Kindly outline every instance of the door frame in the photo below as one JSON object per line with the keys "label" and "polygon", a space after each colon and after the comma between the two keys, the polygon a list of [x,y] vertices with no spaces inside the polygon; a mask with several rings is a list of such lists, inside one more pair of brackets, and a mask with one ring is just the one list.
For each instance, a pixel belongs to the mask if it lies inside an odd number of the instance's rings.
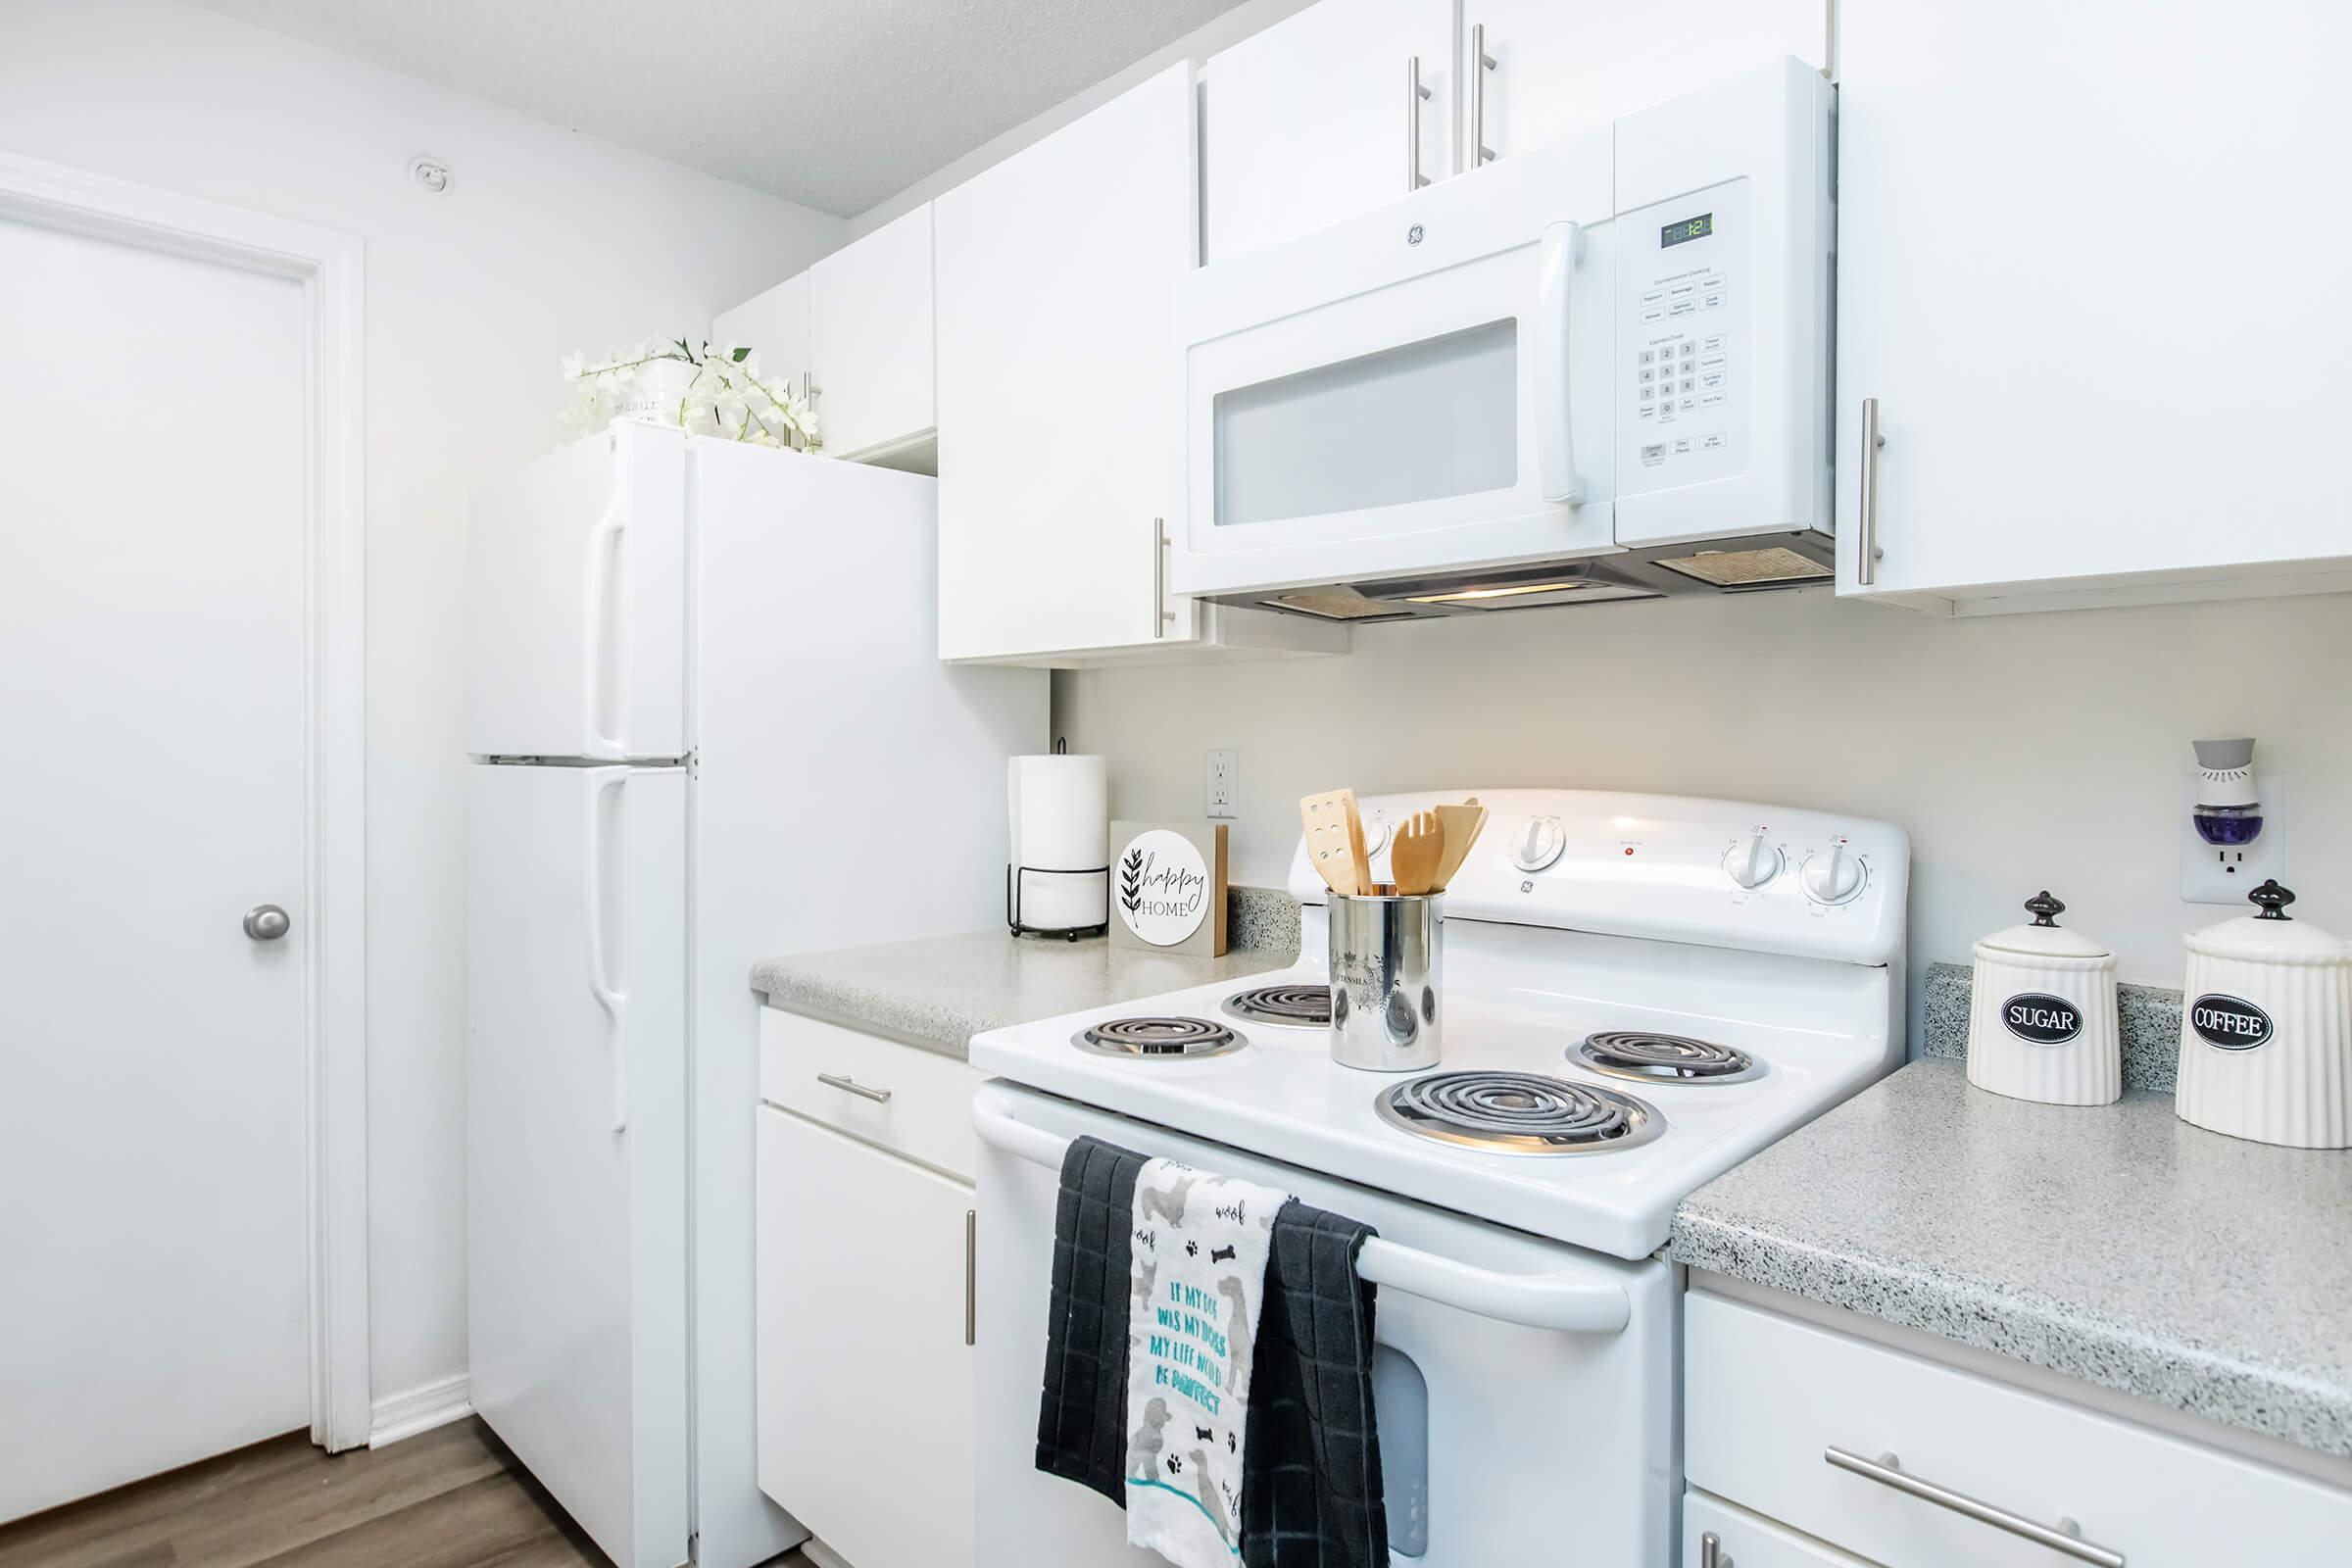
{"label": "door frame", "polygon": [[295,281],[303,287],[306,338],[304,455],[306,725],[304,908],[312,925],[304,965],[306,1062],[310,1396],[312,1441],[332,1451],[366,1445],[370,1425],[367,1163],[365,809],[365,484],[363,244],[356,236],[25,157],[0,152],[0,217]]}

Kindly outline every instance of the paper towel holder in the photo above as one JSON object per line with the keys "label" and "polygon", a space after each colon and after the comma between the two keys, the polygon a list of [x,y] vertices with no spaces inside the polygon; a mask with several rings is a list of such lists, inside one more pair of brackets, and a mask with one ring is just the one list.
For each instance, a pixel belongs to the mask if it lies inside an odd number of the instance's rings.
{"label": "paper towel holder", "polygon": [[[1008,928],[1014,936],[1031,935],[1062,938],[1072,943],[1084,937],[1107,935],[1108,867],[1071,870],[1007,865],[1006,913]],[[1092,877],[1101,879],[1102,905],[1106,913],[1105,921],[1089,925],[1065,927],[1038,927],[1024,924],[1021,917],[1021,892],[1025,878],[1032,877]]]}

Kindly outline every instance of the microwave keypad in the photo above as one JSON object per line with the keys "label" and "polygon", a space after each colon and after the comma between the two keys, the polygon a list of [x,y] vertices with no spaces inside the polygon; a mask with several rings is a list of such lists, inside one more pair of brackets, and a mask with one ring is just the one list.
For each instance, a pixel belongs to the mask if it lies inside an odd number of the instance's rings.
{"label": "microwave keypad", "polygon": [[1693,438],[1664,439],[1666,427],[1694,425],[1725,406],[1729,397],[1731,351],[1728,332],[1706,332],[1701,335],[1680,332],[1637,351],[1636,419],[1657,428],[1657,437],[1644,435],[1638,454],[1644,466],[1655,466],[1671,456],[1723,449],[1725,443],[1721,429],[1702,431]]}
{"label": "microwave keypad", "polygon": [[1620,496],[1664,492],[1731,477],[1745,466],[1748,436],[1744,390],[1750,368],[1744,357],[1753,343],[1744,276],[1748,255],[1747,194],[1744,180],[1734,180],[1619,216],[1618,297],[1618,483]]}

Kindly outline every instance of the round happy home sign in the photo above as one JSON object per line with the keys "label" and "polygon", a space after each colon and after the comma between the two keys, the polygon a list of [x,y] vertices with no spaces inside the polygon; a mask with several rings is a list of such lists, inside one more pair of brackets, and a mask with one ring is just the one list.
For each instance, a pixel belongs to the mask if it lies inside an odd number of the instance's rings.
{"label": "round happy home sign", "polygon": [[1210,874],[1198,847],[1187,837],[1164,829],[1149,829],[1128,840],[1113,868],[1113,903],[1124,925],[1141,941],[1159,948],[1179,945],[1195,935],[1209,911]]}

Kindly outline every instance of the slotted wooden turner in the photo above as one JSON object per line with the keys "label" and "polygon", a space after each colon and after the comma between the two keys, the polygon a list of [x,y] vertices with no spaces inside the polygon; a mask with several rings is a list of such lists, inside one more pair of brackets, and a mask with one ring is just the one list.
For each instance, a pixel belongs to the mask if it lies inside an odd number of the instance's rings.
{"label": "slotted wooden turner", "polygon": [[1309,860],[1333,892],[1351,897],[1369,892],[1361,825],[1351,788],[1303,797],[1300,806]]}

